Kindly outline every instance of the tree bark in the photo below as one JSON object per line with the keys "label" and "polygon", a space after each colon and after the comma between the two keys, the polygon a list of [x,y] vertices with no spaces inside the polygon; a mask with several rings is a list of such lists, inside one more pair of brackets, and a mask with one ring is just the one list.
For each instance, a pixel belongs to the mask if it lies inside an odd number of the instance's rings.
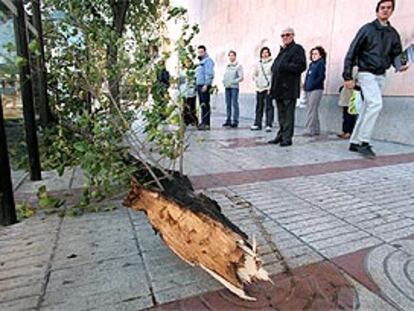
{"label": "tree bark", "polygon": [[45,127],[49,126],[52,121],[52,115],[50,109],[48,100],[47,85],[47,75],[45,63],[43,32],[41,14],[40,4],[40,0],[32,0],[33,24],[37,31],[38,35],[36,39],[39,45],[39,54],[35,56],[36,61],[37,73],[37,86],[39,95],[38,98],[39,115],[41,124],[44,128]]}
{"label": "tree bark", "polygon": [[125,206],[136,210],[145,212],[149,222],[165,243],[176,255],[189,264],[201,267],[235,294],[246,300],[256,300],[244,292],[244,285],[261,280],[270,281],[267,272],[263,269],[261,260],[258,255],[255,243],[251,245],[248,240],[248,236],[222,213],[219,204],[202,194],[195,194],[188,178],[176,172],[172,172],[172,179],[165,179],[161,181],[165,190],[162,192],[157,189],[144,187],[141,182],[148,177],[139,174],[140,181],[133,177],[131,190],[124,202]]}
{"label": "tree bark", "polygon": [[[111,5],[113,13],[113,22],[112,27],[115,32],[116,36],[116,40],[122,37],[123,32],[125,27],[125,21],[127,12],[129,5],[129,0],[111,0]],[[114,74],[110,74],[109,83],[109,88],[112,95],[116,102],[120,102],[120,76],[118,72]],[[107,55],[107,66],[110,71],[111,67],[116,68],[118,61],[118,49],[116,44],[112,44],[108,46]]]}

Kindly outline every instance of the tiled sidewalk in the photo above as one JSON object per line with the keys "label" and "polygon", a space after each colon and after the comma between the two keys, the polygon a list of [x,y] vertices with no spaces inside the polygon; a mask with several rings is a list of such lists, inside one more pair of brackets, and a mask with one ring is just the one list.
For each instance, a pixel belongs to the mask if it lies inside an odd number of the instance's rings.
{"label": "tiled sidewalk", "polygon": [[[119,200],[105,203],[120,206],[116,212],[89,214],[77,218],[35,217],[8,228],[0,228],[0,310],[136,310],[153,307],[164,310],[414,310],[414,147],[375,141],[375,148],[380,157],[374,161],[362,159],[356,154],[347,151],[347,143],[330,134],[314,139],[296,136],[292,148],[283,148],[265,144],[275,133],[251,132],[246,122],[237,130],[219,128],[220,120],[215,118],[212,132],[189,131],[191,145],[186,156],[185,169],[197,189],[217,200],[229,218],[260,243],[260,251],[268,271],[272,273],[275,285],[261,284],[248,288],[249,293],[258,298],[257,302],[247,303],[238,299],[200,269],[188,266],[169,251],[147,223],[145,216],[122,208]],[[81,171],[71,170],[62,179],[49,172],[44,176],[49,190],[76,193],[82,186]],[[17,189],[17,200],[30,198],[40,184],[26,181]],[[286,259],[291,271],[286,273],[264,234],[272,239]]]}

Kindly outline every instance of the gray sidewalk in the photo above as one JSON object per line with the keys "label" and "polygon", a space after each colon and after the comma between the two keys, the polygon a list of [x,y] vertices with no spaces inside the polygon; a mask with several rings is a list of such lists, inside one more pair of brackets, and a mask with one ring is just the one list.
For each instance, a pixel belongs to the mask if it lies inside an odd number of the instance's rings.
{"label": "gray sidewalk", "polygon": [[[379,156],[375,161],[361,159],[358,155],[347,151],[347,143],[330,134],[314,139],[296,136],[293,147],[285,149],[265,144],[275,133],[251,132],[245,122],[236,130],[225,130],[219,127],[221,119],[215,118],[212,132],[190,132],[191,145],[186,158],[186,172],[191,178],[196,188],[218,201],[226,215],[247,233],[257,238],[266,269],[277,277],[284,271],[264,235],[263,228],[283,254],[293,271],[305,271],[312,279],[307,286],[315,290],[316,296],[326,296],[323,280],[312,269],[328,264],[337,276],[353,290],[347,301],[353,310],[414,310],[414,146],[374,142]],[[116,211],[86,214],[80,217],[36,216],[8,228],[0,227],[0,310],[137,310],[175,302],[180,304],[169,306],[170,310],[184,309],[189,297],[209,302],[210,310],[225,310],[222,299],[233,302],[234,310],[243,309],[243,302],[222,289],[221,285],[200,269],[188,266],[169,251],[147,223],[145,215],[124,209],[119,199],[101,203],[118,206]],[[16,201],[33,199],[39,185],[45,183],[51,192],[77,194],[83,186],[81,170],[69,170],[61,179],[51,172],[44,175],[44,181],[35,184],[26,179],[16,188]],[[16,184],[23,176],[16,173],[13,180]],[[261,222],[259,227],[252,216],[253,211]],[[314,303],[309,310],[322,310]],[[340,309],[338,305],[325,310]],[[294,302],[299,295],[289,298]],[[262,309],[257,305],[250,308]]]}

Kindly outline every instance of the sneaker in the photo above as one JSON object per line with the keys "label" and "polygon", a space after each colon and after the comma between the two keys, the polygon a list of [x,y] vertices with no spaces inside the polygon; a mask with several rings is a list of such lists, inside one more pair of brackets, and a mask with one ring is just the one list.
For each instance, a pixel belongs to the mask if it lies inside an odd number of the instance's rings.
{"label": "sneaker", "polygon": [[349,151],[353,152],[357,152],[359,151],[360,145],[355,143],[350,143],[349,147]]}
{"label": "sneaker", "polygon": [[256,131],[261,130],[261,127],[260,127],[256,125],[253,125],[249,128],[253,131]]}
{"label": "sneaker", "polygon": [[271,132],[272,130],[273,129],[269,126],[266,127],[266,132]]}
{"label": "sneaker", "polygon": [[222,127],[230,127],[231,125],[231,123],[229,122],[224,122],[226,123],[222,124]]}
{"label": "sneaker", "polygon": [[202,124],[198,126],[198,130],[201,131],[206,131],[210,130],[210,126],[208,125]]}
{"label": "sneaker", "polygon": [[372,148],[369,144],[363,144],[358,148],[358,152],[365,158],[370,159],[375,159],[376,155]]}

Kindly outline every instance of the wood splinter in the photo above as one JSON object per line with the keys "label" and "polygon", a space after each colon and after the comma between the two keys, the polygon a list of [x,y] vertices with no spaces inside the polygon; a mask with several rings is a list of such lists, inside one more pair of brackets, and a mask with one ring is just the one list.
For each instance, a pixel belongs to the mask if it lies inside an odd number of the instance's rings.
{"label": "wood splinter", "polygon": [[258,255],[256,243],[254,239],[252,245],[248,242],[248,236],[222,214],[217,203],[204,195],[195,193],[188,178],[175,176],[176,177],[162,185],[166,190],[162,192],[157,189],[146,189],[133,177],[131,190],[124,202],[125,206],[132,209],[145,212],[151,225],[159,234],[162,239],[173,252],[184,261],[191,265],[200,267],[207,272],[232,292],[243,299],[252,301],[256,299],[245,294],[244,285],[263,280],[271,282],[268,274],[262,266],[262,262]]}

